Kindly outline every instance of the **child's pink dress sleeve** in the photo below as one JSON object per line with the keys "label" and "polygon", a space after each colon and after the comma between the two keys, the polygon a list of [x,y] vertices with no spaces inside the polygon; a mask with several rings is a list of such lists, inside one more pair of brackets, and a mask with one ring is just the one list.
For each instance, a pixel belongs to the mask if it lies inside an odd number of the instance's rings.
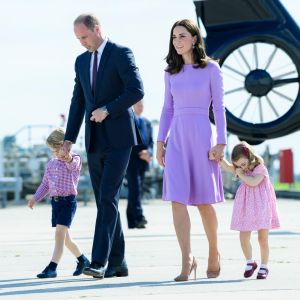
{"label": "child's pink dress sleeve", "polygon": [[252,173],[252,177],[253,176],[260,174],[264,175],[265,177],[269,177],[268,171],[264,164],[258,164],[260,165],[256,166]]}

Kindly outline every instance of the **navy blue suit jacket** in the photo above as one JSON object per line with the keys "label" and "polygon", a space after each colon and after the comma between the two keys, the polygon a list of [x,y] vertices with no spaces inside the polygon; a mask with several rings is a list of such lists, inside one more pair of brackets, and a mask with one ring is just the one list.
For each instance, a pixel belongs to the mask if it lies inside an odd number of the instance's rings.
{"label": "navy blue suit jacket", "polygon": [[[153,131],[151,123],[147,118],[141,117],[141,119],[144,125],[144,130],[143,135],[140,131],[140,135],[142,136],[141,141],[139,144],[133,147],[132,150],[129,163],[128,170],[130,172],[132,168],[139,168],[139,170],[141,170],[145,171],[149,169],[149,165],[146,161],[141,159],[139,154],[142,150],[146,150],[149,152],[150,156],[153,156]],[[136,174],[136,170],[135,169],[134,174]]]}
{"label": "navy blue suit jacket", "polygon": [[[150,155],[152,156],[153,154],[153,131],[151,123],[148,119],[144,117],[140,117],[144,125],[144,127],[143,138],[141,138],[141,142],[137,146],[133,147],[132,152],[132,156],[135,155],[139,158],[138,153],[143,150],[148,150]],[[140,135],[142,136],[142,134],[140,131]]]}
{"label": "navy blue suit jacket", "polygon": [[[129,147],[138,144],[138,140],[133,112],[131,106],[143,98],[144,95],[143,86],[134,58],[132,51],[128,48],[116,44],[108,40],[101,57],[97,75],[96,92],[94,96],[91,89],[90,70],[90,62],[92,53],[87,51],[77,57],[75,65],[76,76],[74,89],[70,107],[66,132],[65,139],[75,143],[82,123],[85,116],[85,142],[87,153],[93,144],[101,143],[102,145],[116,148]],[[105,120],[101,123],[97,123],[90,121],[91,113],[96,109],[106,105],[109,114]],[[93,133],[91,133],[93,125]]]}

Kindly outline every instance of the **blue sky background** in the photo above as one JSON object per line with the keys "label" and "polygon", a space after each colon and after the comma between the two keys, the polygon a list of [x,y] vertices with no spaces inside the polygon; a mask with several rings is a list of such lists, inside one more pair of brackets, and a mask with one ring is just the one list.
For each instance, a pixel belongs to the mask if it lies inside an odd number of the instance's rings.
{"label": "blue sky background", "polygon": [[[145,87],[145,115],[152,119],[159,119],[161,108],[163,103],[164,83],[163,79],[164,59],[167,53],[168,47],[169,32],[172,25],[177,19],[190,18],[196,20],[196,16],[193,1],[185,0],[105,0],[50,0],[13,0],[5,1],[1,0],[0,21],[1,50],[0,61],[1,107],[0,130],[0,141],[6,135],[10,135],[19,131],[23,126],[40,124],[57,126],[61,125],[60,114],[67,114],[73,88],[74,72],[74,62],[77,55],[84,51],[74,36],[72,23],[76,16],[83,12],[93,12],[98,16],[107,35],[115,42],[129,46],[134,52]],[[295,165],[296,171],[300,173],[300,157],[297,152],[300,147],[300,131],[286,137],[270,140],[257,147],[257,152],[263,152],[267,144],[273,154],[284,148],[292,148],[294,152]],[[281,0],[284,5],[298,23],[300,19],[300,11],[296,0]],[[33,142],[40,142],[49,132],[45,129],[33,131]],[[25,145],[28,141],[27,133],[23,130],[18,136],[18,141]],[[237,139],[230,136],[229,141],[229,149],[233,146]]]}

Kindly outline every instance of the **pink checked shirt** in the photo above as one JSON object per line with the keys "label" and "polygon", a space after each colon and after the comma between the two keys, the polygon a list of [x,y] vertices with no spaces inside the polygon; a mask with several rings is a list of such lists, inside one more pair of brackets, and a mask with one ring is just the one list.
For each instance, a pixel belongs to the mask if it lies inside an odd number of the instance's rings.
{"label": "pink checked shirt", "polygon": [[79,181],[81,165],[81,159],[79,155],[72,153],[73,160],[69,163],[59,160],[56,158],[51,159],[48,163],[43,179],[34,196],[33,196],[36,201],[41,201],[49,193],[51,197],[56,196],[62,196],[77,195],[77,186]]}

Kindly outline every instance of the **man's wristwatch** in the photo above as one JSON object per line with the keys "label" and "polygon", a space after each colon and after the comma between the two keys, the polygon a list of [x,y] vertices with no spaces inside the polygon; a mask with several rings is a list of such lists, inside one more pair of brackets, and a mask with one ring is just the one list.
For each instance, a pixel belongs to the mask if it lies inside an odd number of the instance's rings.
{"label": "man's wristwatch", "polygon": [[108,110],[107,110],[106,106],[104,106],[100,108],[101,111],[107,114],[109,114]]}

